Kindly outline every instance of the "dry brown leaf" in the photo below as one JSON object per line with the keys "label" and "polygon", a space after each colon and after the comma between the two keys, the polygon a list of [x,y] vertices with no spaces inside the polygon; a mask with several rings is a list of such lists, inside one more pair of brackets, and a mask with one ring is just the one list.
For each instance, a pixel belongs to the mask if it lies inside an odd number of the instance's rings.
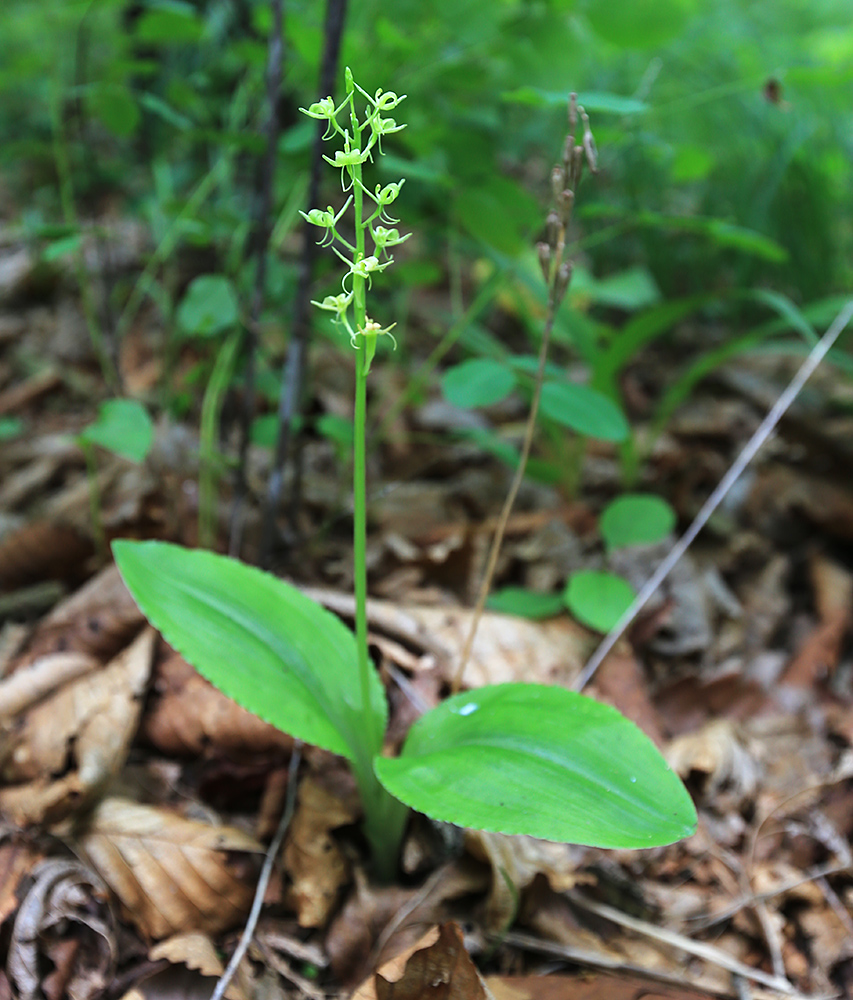
{"label": "dry brown leaf", "polygon": [[25,669],[20,669],[0,682],[0,722],[7,720],[30,707],[51,692],[94,670],[100,665],[97,659],[87,654],[75,653],[59,653],[47,655],[33,662]]}
{"label": "dry brown leaf", "polygon": [[520,976],[516,977],[488,976],[485,981],[496,1000],[599,1000],[604,997],[608,1000],[715,1000],[715,994],[705,993],[691,988],[667,986],[634,976],[594,974],[585,973],[577,975]]}
{"label": "dry brown leaf", "polygon": [[[163,959],[174,965],[180,965],[204,977],[219,979],[224,972],[224,967],[216,947],[210,937],[200,932],[193,932],[185,934],[177,934],[160,942],[149,950],[149,959],[153,962]],[[246,994],[233,979],[224,993],[226,1000],[246,1000]],[[152,991],[146,989],[144,994],[150,997]],[[212,984],[207,983],[208,991]]]}
{"label": "dry brown leaf", "polygon": [[236,829],[185,819],[165,810],[111,797],[98,804],[79,840],[80,847],[122,903],[127,916],[146,936],[157,939],[194,930],[215,934],[243,919],[253,896],[254,878],[240,876],[229,862],[228,852],[261,853],[263,848],[255,839]]}
{"label": "dry brown leaf", "polygon": [[466,847],[473,856],[488,863],[492,872],[492,882],[486,904],[484,924],[488,931],[499,934],[507,929],[517,912],[521,893],[532,883],[537,874],[544,874],[553,890],[559,892],[573,887],[577,882],[576,871],[579,859],[579,850],[567,845],[554,843],[523,836],[512,836],[469,829],[466,833]]}
{"label": "dry brown leaf", "polygon": [[354,823],[361,813],[357,793],[342,797],[337,790],[327,788],[319,778],[309,774],[299,784],[298,804],[290,829],[284,853],[285,867],[293,882],[288,897],[288,903],[297,913],[299,925],[303,927],[324,927],[337,901],[340,890],[350,880],[350,866],[343,852],[330,834],[334,829]]}
{"label": "dry brown leaf", "polygon": [[102,670],[77,679],[31,709],[6,742],[0,774],[7,787],[0,788],[0,809],[20,825],[32,823],[56,823],[97,796],[122,767],[136,730],[149,675],[155,636],[153,629],[145,629],[133,644]]}
{"label": "dry brown leaf", "polygon": [[649,695],[647,682],[639,663],[626,643],[620,643],[604,661],[595,676],[595,686],[602,700],[612,705],[637,725],[659,748],[665,743],[663,722]]}
{"label": "dry brown leaf", "polygon": [[22,902],[16,918],[9,947],[7,967],[10,978],[15,984],[19,1000],[37,1000],[56,995],[92,1000],[100,996],[111,981],[117,957],[116,938],[106,888],[96,874],[76,861],[51,859],[40,863],[32,873],[34,881]]}
{"label": "dry brown leaf", "polygon": [[5,921],[18,907],[20,900],[20,885],[24,877],[30,874],[43,855],[36,847],[17,836],[3,836],[0,830],[0,928]]}
{"label": "dry brown leaf", "polygon": [[410,949],[385,964],[354,993],[351,1000],[493,1000],[491,993],[465,950],[461,931],[456,923],[446,923],[430,930]]}
{"label": "dry brown leaf", "polygon": [[146,620],[123,584],[116,565],[111,565],[100,572],[72,595],[55,607],[52,612],[41,621],[27,648],[25,655],[16,665],[17,670],[39,656],[57,652],[79,652],[103,658],[113,657],[140,629]]}
{"label": "dry brown leaf", "polygon": [[67,579],[79,576],[82,566],[94,551],[93,543],[75,527],[52,521],[40,520],[25,524],[3,536],[0,546],[0,590],[9,590],[47,579]]}
{"label": "dry brown leaf", "polygon": [[438,869],[420,888],[405,888],[398,886],[376,886],[369,884],[359,869],[355,870],[355,888],[334,918],[327,934],[325,943],[330,965],[338,980],[352,986],[364,979],[370,971],[421,938],[423,927],[446,921],[452,915],[449,901],[484,892],[489,884],[489,875],[484,866],[464,858]]}
{"label": "dry brown leaf", "polygon": [[841,654],[844,640],[849,631],[853,617],[853,576],[847,569],[821,555],[812,559],[810,568],[819,623],[810,634],[784,672],[782,681],[791,686],[808,687],[825,680],[834,672]]}
{"label": "dry brown leaf", "polygon": [[[567,617],[535,622],[512,616],[487,612],[482,617],[471,654],[462,679],[463,686],[473,688],[488,684],[517,681],[570,684],[579,673],[596,642],[590,633]],[[470,627],[473,611],[469,608],[398,604],[388,601],[375,600],[367,602],[371,629],[386,633],[433,656],[443,677],[448,680],[453,677]],[[304,592],[337,613],[350,618],[354,612],[354,602],[350,596],[326,590],[307,587]]]}
{"label": "dry brown leaf", "polygon": [[665,755],[671,767],[684,780],[700,778],[701,784],[699,791],[700,799],[722,814],[737,808],[756,796],[762,771],[761,765],[738,727],[730,721],[722,719],[709,722],[698,731],[678,737],[670,743]]}
{"label": "dry brown leaf", "polygon": [[293,749],[293,738],[261,720],[216,689],[176,652],[167,647],[156,667],[152,684],[152,692],[142,725],[142,734],[163,754],[199,756],[218,753],[237,759]]}

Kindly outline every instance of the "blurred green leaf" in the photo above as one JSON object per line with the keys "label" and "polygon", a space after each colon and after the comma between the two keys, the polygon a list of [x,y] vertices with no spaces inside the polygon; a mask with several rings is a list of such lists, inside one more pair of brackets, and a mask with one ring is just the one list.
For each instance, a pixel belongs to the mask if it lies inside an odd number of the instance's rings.
{"label": "blurred green leaf", "polygon": [[599,530],[609,550],[636,545],[649,545],[657,543],[666,538],[673,529],[676,519],[674,510],[663,498],[652,494],[626,493],[611,502],[603,511],[599,523]]}
{"label": "blurred green leaf", "polygon": [[145,407],[136,400],[124,399],[116,399],[100,404],[97,420],[79,433],[78,440],[90,444],[98,445],[113,453],[138,463],[145,459],[153,442],[153,425]]}
{"label": "blurred green leaf", "polygon": [[566,382],[546,381],[542,387],[540,409],[542,416],[586,436],[616,442],[624,441],[630,433],[630,428],[622,412],[612,400],[587,386]]}
{"label": "blurred green leaf", "polygon": [[441,379],[441,385],[444,396],[453,405],[462,408],[474,408],[492,405],[505,399],[515,387],[516,377],[511,369],[500,362],[485,358],[467,360],[446,370]]}
{"label": "blurred green leaf", "polygon": [[613,628],[634,600],[635,594],[629,583],[621,577],[609,572],[586,570],[572,574],[564,590],[564,603],[571,613],[580,623],[605,634]]}
{"label": "blurred green leaf", "polygon": [[239,318],[239,309],[236,293],[230,280],[222,275],[209,274],[200,276],[193,280],[183,298],[177,312],[178,323],[185,333],[205,337],[211,337],[236,325]]}
{"label": "blurred green leaf", "polygon": [[505,587],[492,593],[487,600],[487,607],[492,611],[535,620],[551,617],[561,612],[564,606],[561,595],[542,593],[519,587]]}

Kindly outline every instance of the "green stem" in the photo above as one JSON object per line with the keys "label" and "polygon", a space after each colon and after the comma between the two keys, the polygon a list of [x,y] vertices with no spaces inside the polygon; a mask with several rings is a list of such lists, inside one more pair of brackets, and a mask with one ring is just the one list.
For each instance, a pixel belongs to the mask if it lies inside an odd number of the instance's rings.
{"label": "green stem", "polygon": [[[96,310],[85,265],[83,241],[73,255],[75,276],[79,289],[81,303],[91,343],[105,382],[112,392],[120,393],[121,383],[118,371],[111,356]],[[81,230],[76,209],[69,151],[62,118],[62,100],[58,81],[54,87],[51,99],[51,109],[53,150],[59,185],[60,201],[64,223],[70,229],[76,231]]]}
{"label": "green stem", "polygon": [[[398,868],[399,853],[409,809],[396,799],[380,784],[373,770],[372,757],[381,753],[384,740],[382,716],[371,708],[370,685],[372,667],[368,652],[366,540],[367,535],[366,488],[366,405],[369,358],[365,341],[362,336],[357,344],[354,417],[353,532],[355,613],[356,637],[362,705],[365,721],[369,728],[366,744],[370,749],[370,758],[356,764],[355,771],[365,813],[364,831],[370,845],[374,874],[384,882],[393,881]],[[363,219],[363,193],[361,185],[361,164],[352,167],[356,248],[355,263],[365,258],[365,233]],[[364,330],[366,323],[366,279],[353,273],[353,302],[355,330]]]}
{"label": "green stem", "polygon": [[224,343],[218,353],[203,399],[200,426],[199,511],[198,538],[200,548],[213,548],[216,538],[216,491],[219,469],[219,460],[217,444],[219,422],[223,403],[231,378],[233,368],[241,338],[240,331],[235,331]]}

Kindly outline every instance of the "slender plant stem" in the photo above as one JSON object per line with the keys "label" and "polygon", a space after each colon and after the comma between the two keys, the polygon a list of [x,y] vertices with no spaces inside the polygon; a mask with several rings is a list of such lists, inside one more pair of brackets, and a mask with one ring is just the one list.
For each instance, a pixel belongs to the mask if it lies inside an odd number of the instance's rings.
{"label": "slender plant stem", "polygon": [[233,498],[229,532],[229,555],[239,556],[242,543],[245,504],[247,489],[247,466],[252,422],[255,411],[255,388],[258,346],[258,328],[263,307],[269,243],[272,227],[273,190],[280,122],[278,111],[278,97],[281,86],[283,53],[283,0],[272,0],[273,23],[268,44],[266,147],[259,173],[259,190],[256,194],[255,216],[250,251],[256,255],[255,281],[246,331],[246,349],[244,401],[240,417],[238,461],[235,469]]}
{"label": "slender plant stem", "polygon": [[[85,267],[83,243],[74,253],[74,267],[82,306],[92,346],[106,384],[114,392],[121,392],[121,382],[118,370],[110,353],[97,313]],[[70,228],[79,229],[79,222],[76,211],[69,153],[62,118],[61,94],[57,83],[51,98],[51,109],[54,157],[59,183],[59,193],[64,223]]]}
{"label": "slender plant stem", "polygon": [[215,542],[216,528],[216,490],[218,475],[218,461],[217,444],[219,421],[225,396],[229,385],[241,335],[236,331],[229,336],[220,349],[203,397],[200,432],[199,511],[198,531],[200,548],[212,548]]}

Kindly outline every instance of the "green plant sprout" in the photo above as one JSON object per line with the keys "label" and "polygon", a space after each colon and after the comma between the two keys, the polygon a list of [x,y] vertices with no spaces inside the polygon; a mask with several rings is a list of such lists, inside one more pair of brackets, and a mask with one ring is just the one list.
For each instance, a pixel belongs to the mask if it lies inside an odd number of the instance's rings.
{"label": "green plant sprout", "polygon": [[[145,615],[180,653],[220,690],[259,717],[299,739],[345,757],[351,764],[362,798],[365,832],[376,876],[387,881],[394,877],[409,809],[462,826],[604,847],[649,847],[673,842],[694,832],[697,815],[687,791],[649,739],[615,709],[560,687],[520,683],[493,685],[453,695],[414,723],[398,757],[383,754],[388,708],[385,692],[368,655],[367,632],[365,420],[367,378],[379,343],[392,343],[391,329],[368,317],[366,298],[372,279],[392,263],[387,249],[404,241],[386,212],[400,194],[403,181],[370,190],[361,172],[384,136],[403,127],[384,115],[404,99],[392,92],[365,93],[346,70],[346,99],[338,106],[330,97],[311,106],[305,113],[328,122],[327,138],[338,137],[344,147],[326,160],[340,169],[347,198],[344,208],[308,211],[305,219],[325,230],[321,241],[332,247],[347,267],[341,293],[318,302],[346,332],[355,351],[356,386],[354,416],[354,562],[356,605],[356,633],[296,588],[260,570],[219,555],[160,542],[117,541],[112,548],[124,581]],[[337,227],[351,206],[354,225],[353,242],[342,236]],[[367,108],[359,118],[355,103],[363,98]]]}

